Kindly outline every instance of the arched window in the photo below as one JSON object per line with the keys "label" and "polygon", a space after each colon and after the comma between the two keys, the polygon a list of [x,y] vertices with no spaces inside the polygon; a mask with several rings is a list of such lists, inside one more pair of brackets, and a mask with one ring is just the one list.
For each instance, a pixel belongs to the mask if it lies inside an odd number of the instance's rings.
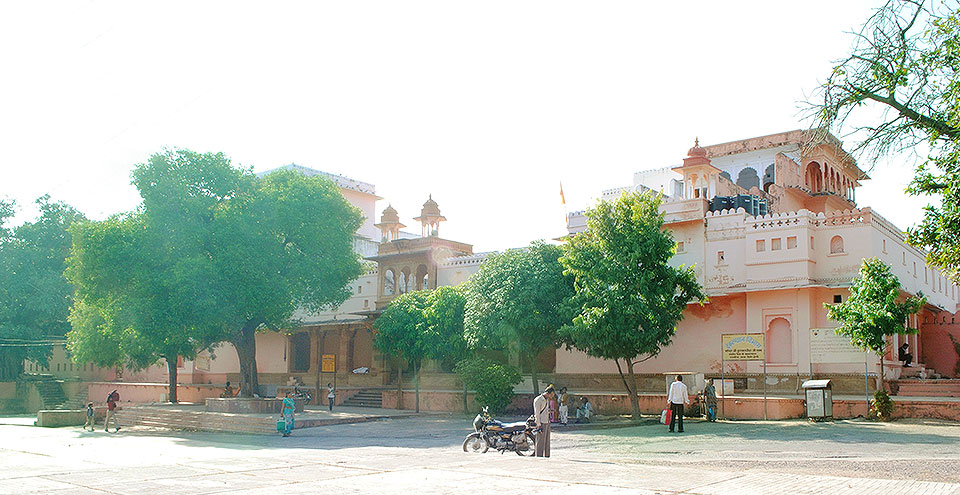
{"label": "arched window", "polygon": [[416,290],[425,290],[429,289],[427,281],[427,268],[425,264],[421,264],[417,267],[415,280]]}
{"label": "arched window", "polygon": [[792,353],[792,348],[793,338],[790,323],[784,318],[775,318],[769,323],[766,335],[767,363],[789,363],[793,362]]}
{"label": "arched window", "polygon": [[757,171],[750,167],[748,167],[741,170],[738,175],[737,181],[737,185],[748,191],[753,187],[760,188],[760,180]]}
{"label": "arched window", "polygon": [[405,271],[401,271],[399,275],[397,286],[397,294],[403,294],[407,292],[407,279],[408,281],[407,275]]}
{"label": "arched window", "polygon": [[841,236],[837,235],[832,238],[830,242],[830,254],[843,253],[844,251],[843,240]]}
{"label": "arched window", "polygon": [[807,165],[805,173],[805,185],[814,193],[820,192],[822,188],[822,174],[820,164],[814,161]]}
{"label": "arched window", "polygon": [[395,278],[393,269],[388,269],[384,275],[384,284],[383,291],[384,295],[395,295]]}

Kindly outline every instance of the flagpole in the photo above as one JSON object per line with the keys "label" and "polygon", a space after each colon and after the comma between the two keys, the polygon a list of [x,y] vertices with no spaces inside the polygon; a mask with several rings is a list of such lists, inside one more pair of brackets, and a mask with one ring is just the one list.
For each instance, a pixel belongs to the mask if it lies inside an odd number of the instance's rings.
{"label": "flagpole", "polygon": [[564,215],[564,223],[566,228],[569,228],[569,219],[566,202],[565,203],[565,198],[562,187],[562,181],[560,181],[560,193],[561,203],[563,207]]}

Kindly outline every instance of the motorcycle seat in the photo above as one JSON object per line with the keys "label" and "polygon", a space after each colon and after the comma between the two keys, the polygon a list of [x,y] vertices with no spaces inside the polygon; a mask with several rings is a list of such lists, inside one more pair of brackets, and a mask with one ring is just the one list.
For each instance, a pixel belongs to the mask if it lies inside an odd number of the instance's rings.
{"label": "motorcycle seat", "polygon": [[501,426],[505,432],[509,432],[520,431],[524,430],[527,427],[526,422],[516,422],[514,423],[503,423]]}

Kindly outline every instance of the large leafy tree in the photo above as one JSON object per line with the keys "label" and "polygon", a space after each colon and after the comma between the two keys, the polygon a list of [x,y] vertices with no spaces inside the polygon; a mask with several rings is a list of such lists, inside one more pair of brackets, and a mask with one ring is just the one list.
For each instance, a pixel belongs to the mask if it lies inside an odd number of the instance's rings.
{"label": "large leafy tree", "polygon": [[84,219],[81,213],[63,203],[51,201],[48,195],[36,200],[41,215],[35,220],[13,228],[6,226],[15,211],[13,201],[0,201],[0,379],[13,379],[21,372],[24,359],[46,362],[52,348],[51,342],[62,340],[69,329],[68,314],[73,295],[72,290],[64,276],[65,261],[70,249],[69,225]]}
{"label": "large leafy tree", "polygon": [[466,296],[465,335],[471,347],[510,349],[515,347],[530,366],[535,394],[539,394],[537,371],[537,356],[546,349],[556,349],[561,343],[558,331],[573,318],[564,301],[573,295],[573,277],[565,275],[559,259],[563,253],[561,247],[537,241],[525,248],[515,249],[489,256],[467,285]]}
{"label": "large leafy tree", "polygon": [[209,280],[216,275],[208,259],[179,250],[171,239],[177,237],[177,232],[169,232],[169,238],[161,240],[163,231],[152,225],[148,215],[142,212],[124,216],[117,216],[104,221],[76,224],[73,229],[74,246],[67,273],[77,292],[71,316],[72,328],[68,344],[75,360],[105,366],[121,365],[133,369],[142,369],[162,359],[168,364],[169,401],[177,403],[177,357],[193,358],[199,350],[223,339],[227,328],[216,318],[220,315],[215,292],[209,290]]}
{"label": "large leafy tree", "polygon": [[851,54],[837,63],[817,94],[819,98],[812,104],[813,126],[823,132],[832,131],[852,136],[857,142],[853,150],[873,160],[894,152],[912,150],[927,157],[919,165],[914,180],[906,190],[912,194],[939,197],[940,206],[927,206],[922,223],[909,231],[909,241],[914,245],[928,250],[928,261],[946,271],[956,281],[960,281],[960,171],[960,23],[957,3],[916,0],[887,0],[855,34],[855,41]]}
{"label": "large leafy tree", "polygon": [[881,358],[881,369],[880,380],[882,385],[884,378],[882,359],[887,345],[886,338],[891,335],[916,333],[917,329],[906,325],[909,316],[920,311],[927,300],[921,292],[917,297],[903,297],[900,282],[887,265],[877,258],[869,258],[864,260],[857,277],[853,280],[847,300],[838,304],[824,304],[828,311],[828,317],[840,323],[836,333],[850,338],[852,344],[860,349],[872,351]]}
{"label": "large leafy tree", "polygon": [[240,362],[243,395],[249,394],[258,388],[255,335],[258,330],[270,328],[279,329],[298,326],[292,318],[298,307],[314,313],[340,304],[350,296],[349,283],[362,274],[361,258],[353,249],[354,234],[362,223],[362,213],[347,202],[334,182],[319,176],[308,177],[294,170],[279,170],[261,178],[245,175],[242,187],[216,214],[210,244],[211,257],[220,276],[218,290],[229,303],[229,321],[239,323],[228,340],[236,347]]}
{"label": "large leafy tree", "polygon": [[413,365],[415,371],[416,401],[415,411],[419,412],[420,373],[424,359],[455,362],[464,358],[467,352],[467,348],[463,338],[463,320],[465,300],[461,286],[455,287],[441,287],[431,291],[417,291],[404,294],[393,300],[375,322],[376,333],[373,344],[382,352],[394,355]]}
{"label": "large leafy tree", "polygon": [[572,324],[562,329],[561,336],[569,345],[595,357],[614,360],[630,399],[634,417],[639,418],[639,406],[633,365],[657,355],[670,341],[688,303],[706,298],[691,267],[671,267],[668,262],[676,250],[672,234],[664,228],[663,214],[658,210],[662,199],[648,192],[623,194],[617,201],[601,201],[587,211],[587,230],[571,238],[560,261],[575,281],[576,294],[571,299],[577,313]]}
{"label": "large leafy tree", "polygon": [[[202,154],[186,150],[165,150],[136,167],[131,176],[143,199],[138,211],[82,233],[80,239],[102,242],[103,256],[83,256],[83,244],[77,249],[77,285],[103,288],[75,308],[78,317],[88,316],[90,342],[107,341],[130,342],[122,354],[129,360],[162,352],[170,367],[177,354],[189,356],[210,343],[224,339],[235,345],[240,363],[242,393],[249,397],[258,389],[255,336],[260,329],[282,329],[296,324],[290,319],[298,307],[313,311],[341,303],[350,295],[345,285],[360,275],[360,258],[352,249],[353,235],[363,220],[359,212],[344,199],[336,185],[323,177],[310,177],[285,169],[262,177],[236,167],[221,153]],[[125,285],[131,290],[120,294],[116,288]],[[136,300],[124,302],[130,293],[137,294]],[[110,236],[96,230],[108,227]]]}

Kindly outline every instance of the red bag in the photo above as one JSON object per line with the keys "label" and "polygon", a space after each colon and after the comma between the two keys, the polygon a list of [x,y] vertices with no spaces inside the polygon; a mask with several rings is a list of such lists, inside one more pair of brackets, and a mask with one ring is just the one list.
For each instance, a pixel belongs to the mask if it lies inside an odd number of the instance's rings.
{"label": "red bag", "polygon": [[672,410],[668,409],[664,409],[661,414],[660,423],[665,425],[669,425],[672,415]]}

